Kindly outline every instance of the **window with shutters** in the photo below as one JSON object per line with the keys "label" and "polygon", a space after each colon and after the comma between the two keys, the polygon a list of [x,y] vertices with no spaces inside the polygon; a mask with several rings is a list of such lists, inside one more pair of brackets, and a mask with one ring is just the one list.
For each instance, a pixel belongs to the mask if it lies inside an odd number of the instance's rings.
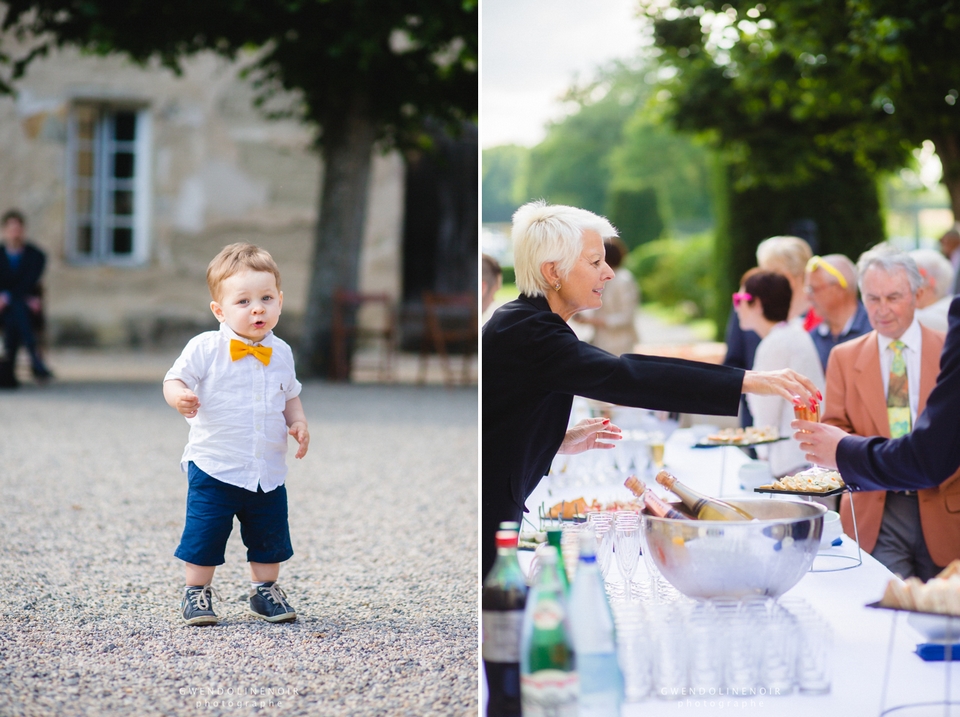
{"label": "window with shutters", "polygon": [[150,217],[149,161],[150,157],[150,114],[144,108],[127,108],[96,103],[75,103],[72,108],[68,123],[67,231],[67,257],[76,263],[140,264],[147,260]]}

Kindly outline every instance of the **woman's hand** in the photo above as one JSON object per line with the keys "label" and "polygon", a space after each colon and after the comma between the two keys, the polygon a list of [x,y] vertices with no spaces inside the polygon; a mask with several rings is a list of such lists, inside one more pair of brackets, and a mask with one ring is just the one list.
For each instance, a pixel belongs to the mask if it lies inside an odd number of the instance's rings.
{"label": "woman's hand", "polygon": [[838,427],[826,424],[799,420],[794,420],[790,426],[798,431],[793,437],[800,442],[801,449],[805,452],[807,460],[819,466],[837,470],[836,455],[837,448],[841,440],[849,434]]}
{"label": "woman's hand", "polygon": [[760,372],[747,370],[745,373],[742,385],[742,392],[760,395],[779,395],[797,405],[801,404],[809,404],[813,409],[815,402],[822,401],[822,396],[814,383],[806,377],[790,369]]}
{"label": "woman's hand", "polygon": [[609,419],[601,418],[589,418],[581,421],[567,430],[558,453],[563,454],[577,454],[592,449],[611,449],[616,446],[611,443],[606,443],[598,441],[617,441],[622,438],[621,429],[615,425],[611,424]]}

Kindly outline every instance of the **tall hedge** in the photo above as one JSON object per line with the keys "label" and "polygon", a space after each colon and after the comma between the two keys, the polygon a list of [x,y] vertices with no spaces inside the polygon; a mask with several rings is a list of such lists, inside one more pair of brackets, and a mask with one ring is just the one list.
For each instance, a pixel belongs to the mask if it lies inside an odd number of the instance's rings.
{"label": "tall hedge", "polygon": [[664,222],[659,210],[657,190],[651,187],[612,187],[608,193],[607,216],[618,229],[620,237],[631,250],[640,245],[657,239],[663,234]]}
{"label": "tall hedge", "polygon": [[725,325],[732,306],[724,298],[736,290],[739,279],[746,270],[756,265],[756,247],[764,239],[775,235],[794,234],[809,240],[808,229],[815,229],[811,248],[818,254],[841,253],[855,261],[864,250],[885,239],[877,179],[847,158],[833,157],[833,170],[818,175],[807,181],[787,187],[755,186],[738,190],[746,170],[738,165],[717,168],[717,225],[715,245],[715,285],[718,298],[714,318],[720,331]]}

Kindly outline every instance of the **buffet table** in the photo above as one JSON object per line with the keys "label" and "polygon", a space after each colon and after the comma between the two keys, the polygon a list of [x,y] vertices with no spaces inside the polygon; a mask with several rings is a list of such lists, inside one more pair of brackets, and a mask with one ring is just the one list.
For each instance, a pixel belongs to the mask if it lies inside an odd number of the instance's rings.
{"label": "buffet table", "polygon": [[[843,544],[817,557],[813,570],[850,566],[854,567],[830,572],[810,572],[785,596],[803,599],[828,621],[833,633],[833,676],[831,693],[824,695],[795,694],[783,696],[729,694],[721,686],[712,693],[650,697],[638,703],[625,703],[623,717],[638,715],[669,715],[733,710],[748,714],[808,717],[812,714],[854,716],[875,715],[898,705],[943,701],[946,670],[944,662],[924,662],[913,651],[924,638],[907,623],[904,614],[864,607],[880,599],[892,573],[865,552],[861,566],[829,555],[856,556],[855,542],[844,535]],[[735,446],[710,449],[692,448],[696,438],[705,434],[703,426],[674,431],[666,442],[664,458],[667,469],[681,481],[706,494],[722,497],[747,494],[739,485],[738,470],[749,458]],[[631,494],[622,485],[622,479],[610,473],[613,456],[620,447],[600,458],[606,467],[608,479],[589,483],[571,481],[569,477],[545,478],[527,501],[528,519],[537,524],[538,508],[579,497],[604,501],[631,499]],[[897,711],[892,714],[946,714],[942,705],[932,712]],[[521,551],[521,565],[528,567],[533,554]],[[953,667],[952,681],[957,683],[959,675]],[[884,698],[884,674],[889,671]],[[952,714],[960,715],[960,705]],[[891,651],[891,633],[895,626]]]}

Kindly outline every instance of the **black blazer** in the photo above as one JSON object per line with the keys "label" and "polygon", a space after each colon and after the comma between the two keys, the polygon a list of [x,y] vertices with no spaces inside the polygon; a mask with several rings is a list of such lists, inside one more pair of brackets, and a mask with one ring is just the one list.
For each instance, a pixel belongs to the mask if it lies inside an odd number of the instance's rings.
{"label": "black blazer", "polygon": [[732,416],[737,414],[744,370],[683,360],[628,354],[618,357],[580,340],[566,322],[549,308],[546,298],[522,296],[497,310],[482,330],[482,507],[484,575],[495,558],[494,533],[500,520],[517,520],[530,493],[547,472],[562,442],[568,423],[574,394],[621,405],[668,411]]}
{"label": "black blazer", "polygon": [[938,486],[955,473],[960,465],[960,296],[953,298],[948,315],[948,330],[941,355],[940,370],[936,384],[928,398],[925,409],[918,418],[912,432],[898,439],[852,436],[842,438],[837,450],[837,464],[845,482],[860,490],[916,490]]}
{"label": "black blazer", "polygon": [[44,252],[31,243],[26,243],[16,271],[10,265],[6,250],[0,246],[0,293],[9,292],[12,298],[23,299],[36,293],[37,286],[44,270],[46,258]]}

